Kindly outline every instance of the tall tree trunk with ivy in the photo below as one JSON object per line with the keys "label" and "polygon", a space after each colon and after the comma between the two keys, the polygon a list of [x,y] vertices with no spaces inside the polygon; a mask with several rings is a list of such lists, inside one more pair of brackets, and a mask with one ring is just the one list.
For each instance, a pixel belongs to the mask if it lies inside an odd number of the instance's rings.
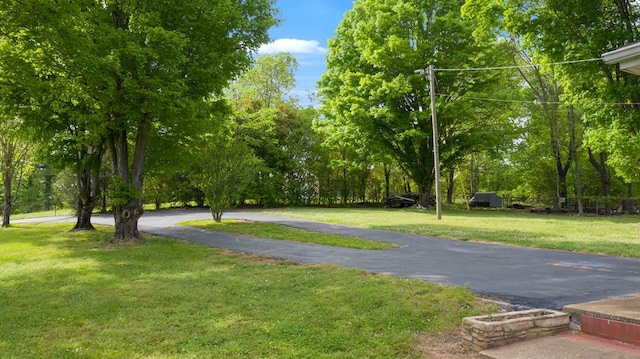
{"label": "tall tree trunk with ivy", "polygon": [[143,171],[148,135],[151,125],[150,121],[142,119],[139,124],[131,169],[129,171],[129,146],[126,131],[116,131],[110,136],[108,145],[112,162],[112,168],[114,175],[110,190],[110,196],[113,201],[113,212],[115,223],[115,233],[111,240],[112,244],[131,243],[143,243],[144,239],[138,229],[138,221],[144,212],[141,197],[143,182]]}

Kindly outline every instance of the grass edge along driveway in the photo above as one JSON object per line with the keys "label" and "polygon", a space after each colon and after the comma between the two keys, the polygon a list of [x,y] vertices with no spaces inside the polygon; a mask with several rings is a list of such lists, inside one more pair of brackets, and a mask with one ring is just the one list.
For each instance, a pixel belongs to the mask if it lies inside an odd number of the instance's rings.
{"label": "grass edge along driveway", "polygon": [[212,220],[195,220],[178,223],[181,225],[194,227],[213,231],[217,231],[251,236],[256,237],[284,240],[315,244],[343,247],[348,248],[374,250],[380,250],[398,248],[400,247],[393,243],[370,240],[355,237],[343,236],[325,233],[315,232],[285,226],[277,224],[262,222],[255,222],[232,220],[224,220],[219,223]]}
{"label": "grass edge along driveway", "polygon": [[442,212],[442,220],[437,220],[433,210],[404,209],[358,208],[285,208],[274,210],[264,210],[267,214],[336,224],[417,234],[459,240],[488,242],[519,246],[628,257],[640,258],[640,216],[591,216],[536,214],[516,211],[488,210],[461,210],[448,208]]}

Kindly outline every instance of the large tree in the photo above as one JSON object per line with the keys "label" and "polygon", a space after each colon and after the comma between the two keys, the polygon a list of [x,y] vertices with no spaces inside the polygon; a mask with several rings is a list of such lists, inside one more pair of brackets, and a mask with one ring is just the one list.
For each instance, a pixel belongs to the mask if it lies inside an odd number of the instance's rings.
{"label": "large tree", "polygon": [[[101,197],[105,177],[102,171],[103,167],[103,160],[106,150],[106,138],[102,132],[93,128],[91,124],[100,120],[100,112],[95,110],[93,99],[82,95],[78,89],[78,93],[70,99],[65,96],[59,99],[52,99],[46,103],[42,103],[38,106],[25,106],[23,113],[25,118],[29,118],[31,126],[37,126],[37,131],[33,137],[38,145],[39,157],[56,170],[71,169],[75,176],[75,189],[74,200],[72,204],[76,212],[77,221],[73,231],[95,230],[91,222],[91,216]],[[51,81],[53,86],[61,81]],[[63,80],[64,85],[69,84]]]}
{"label": "large tree", "polygon": [[[251,51],[268,40],[267,30],[274,24],[273,0],[234,1],[230,0],[180,0],[168,2],[157,0],[141,1],[121,0],[54,2],[39,0],[8,0],[0,3],[0,33],[4,48],[25,65],[11,68],[14,77],[34,78],[46,84],[64,79],[69,83],[62,95],[73,97],[77,92],[68,88],[80,88],[83,95],[91,98],[98,116],[86,124],[88,131],[104,138],[109,153],[114,179],[111,191],[114,201],[115,233],[112,243],[143,241],[137,225],[143,210],[141,200],[146,149],[151,130],[171,131],[185,122],[207,117],[205,99],[212,95],[219,95],[229,82],[251,63]],[[39,86],[41,91],[30,93],[35,102],[44,105],[51,103],[56,94],[45,86]]]}
{"label": "large tree", "polygon": [[[586,129],[585,136],[590,162],[598,172],[601,182],[601,194],[608,198],[612,179],[610,166],[629,183],[640,180],[637,164],[637,152],[640,147],[640,133],[638,129],[638,104],[640,100],[640,77],[623,73],[618,68],[606,65],[598,60],[602,54],[632,42],[640,41],[640,6],[636,1],[626,0],[511,0],[498,2],[491,0],[468,0],[464,11],[484,19],[479,30],[493,32],[501,37],[507,34],[518,37],[525,48],[535,52],[536,62],[577,62],[555,68],[564,93],[553,101],[560,100],[581,108]],[[558,166],[558,172],[566,174],[571,158],[562,166]],[[556,159],[559,152],[554,148]],[[606,210],[610,211],[608,200]],[[570,123],[564,128],[571,129]],[[567,112],[572,113],[571,106]]]}
{"label": "large tree", "polygon": [[[24,35],[33,43],[18,43],[12,33],[4,32],[0,39],[0,68],[4,75],[4,86],[11,96],[2,96],[2,107],[10,109],[9,114],[21,120],[20,132],[24,139],[28,136],[31,143],[37,145],[39,159],[59,170],[68,167],[72,168],[76,178],[74,206],[77,214],[77,222],[73,230],[92,230],[91,215],[100,193],[99,173],[105,148],[104,134],[89,124],[99,122],[103,117],[96,104],[93,92],[87,90],[85,79],[71,75],[77,71],[82,71],[75,62],[62,63],[63,58],[43,51],[48,48],[46,43],[34,43],[39,37],[35,35],[50,34],[49,29],[36,28],[23,31],[30,32],[34,36]],[[75,36],[69,34],[65,41],[78,42]],[[3,31],[9,31],[10,27],[9,23],[4,23]]]}
{"label": "large tree", "polygon": [[259,170],[255,172],[251,187],[245,195],[263,205],[299,204],[301,199],[307,196],[314,184],[306,164],[314,155],[314,147],[317,141],[310,125],[317,113],[311,108],[301,108],[290,96],[290,92],[295,86],[296,59],[288,53],[280,54],[259,56],[256,60],[255,65],[235,81],[228,92],[227,97],[234,106],[236,124],[235,135],[237,139],[244,142],[256,155],[260,159]]}
{"label": "large tree", "polygon": [[[427,206],[434,179],[434,164],[431,117],[426,77],[414,72],[432,65],[442,69],[452,69],[494,65],[503,58],[498,50],[475,42],[471,35],[475,24],[460,17],[460,7],[464,1],[453,0],[439,1],[414,0],[401,2],[389,0],[358,0],[345,16],[336,30],[336,36],[329,42],[328,69],[320,83],[320,90],[327,121],[344,122],[356,126],[374,147],[369,149],[384,154],[391,154],[397,162],[419,186],[423,205]],[[463,105],[465,97],[482,97],[483,93],[500,91],[498,84],[503,78],[498,72],[437,72],[436,81],[438,119],[442,130],[439,140],[443,157],[450,160],[443,165],[451,165],[465,157],[463,153],[483,145],[491,145],[500,128],[491,122],[494,118],[481,105]]]}
{"label": "large tree", "polygon": [[[547,167],[546,161],[552,161],[555,174],[555,202],[557,207],[561,207],[561,199],[568,196],[568,185],[567,178],[575,157],[576,143],[572,140],[575,129],[567,110],[561,104],[564,94],[561,72],[550,66],[540,66],[550,59],[544,55],[544,49],[534,40],[535,36],[530,31],[531,19],[526,20],[526,14],[538,7],[535,1],[516,1],[495,2],[491,0],[467,0],[462,10],[464,16],[475,19],[479,25],[474,32],[474,36],[481,38],[500,38],[515,49],[513,63],[520,66],[517,71],[528,91],[527,100],[534,100],[529,106],[521,108],[520,116],[527,125],[524,130],[526,135],[523,139],[541,141],[544,145],[540,147],[534,144],[528,147],[540,150],[538,157],[544,162],[537,168]],[[537,170],[532,166],[528,171]]]}

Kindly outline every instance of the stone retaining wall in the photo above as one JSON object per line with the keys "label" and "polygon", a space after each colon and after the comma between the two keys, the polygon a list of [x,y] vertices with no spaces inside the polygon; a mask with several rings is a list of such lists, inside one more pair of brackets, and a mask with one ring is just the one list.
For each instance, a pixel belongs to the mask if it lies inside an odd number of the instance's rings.
{"label": "stone retaining wall", "polygon": [[557,311],[540,309],[533,310],[517,311],[484,316],[468,317],[463,319],[463,325],[464,339],[471,348],[477,351],[500,346],[523,340],[557,334],[569,330],[569,314]]}

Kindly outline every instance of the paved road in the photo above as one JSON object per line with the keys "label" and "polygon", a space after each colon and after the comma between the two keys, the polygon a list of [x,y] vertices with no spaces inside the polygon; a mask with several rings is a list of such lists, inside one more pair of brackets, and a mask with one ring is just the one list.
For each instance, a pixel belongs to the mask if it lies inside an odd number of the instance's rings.
{"label": "paved road", "polygon": [[[139,222],[139,230],[152,234],[179,239],[230,250],[307,263],[329,263],[347,267],[361,268],[373,273],[395,275],[449,285],[459,286],[466,285],[476,293],[498,297],[518,306],[558,309],[565,305],[640,293],[640,261],[635,259],[613,257],[449,240],[431,237],[386,231],[356,228],[267,215],[259,212],[230,212],[223,216],[227,219],[242,219],[271,222],[306,229],[397,243],[404,247],[391,250],[358,250],[248,237],[212,232],[193,228],[177,226],[179,222],[192,219],[211,219],[209,211],[190,209],[146,213]],[[112,216],[94,216],[93,223],[113,224]]]}

